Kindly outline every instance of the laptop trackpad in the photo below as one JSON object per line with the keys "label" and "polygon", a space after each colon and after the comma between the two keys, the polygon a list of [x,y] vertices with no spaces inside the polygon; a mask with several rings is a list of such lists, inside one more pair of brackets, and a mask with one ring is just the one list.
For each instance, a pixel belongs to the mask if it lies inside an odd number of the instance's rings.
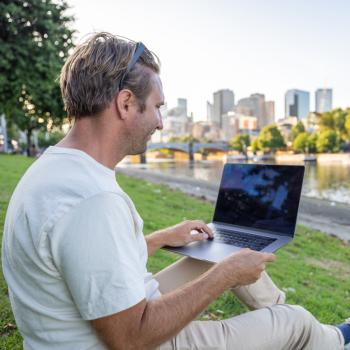
{"label": "laptop trackpad", "polygon": [[177,248],[166,248],[172,251],[178,253],[198,259],[213,262],[218,262],[222,260],[233,253],[241,250],[241,248],[230,245],[224,244],[216,243],[212,241],[204,241],[200,242],[193,242],[186,246]]}

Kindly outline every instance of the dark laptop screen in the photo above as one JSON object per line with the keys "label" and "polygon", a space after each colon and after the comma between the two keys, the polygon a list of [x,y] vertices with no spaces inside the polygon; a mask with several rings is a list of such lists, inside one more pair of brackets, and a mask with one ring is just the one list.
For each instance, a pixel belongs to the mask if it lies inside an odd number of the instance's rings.
{"label": "dark laptop screen", "polygon": [[304,171],[304,166],[273,165],[251,164],[226,164],[224,168],[214,216],[214,222],[221,222],[241,226],[263,230],[272,231],[276,233],[293,236],[295,228],[302,186]]}

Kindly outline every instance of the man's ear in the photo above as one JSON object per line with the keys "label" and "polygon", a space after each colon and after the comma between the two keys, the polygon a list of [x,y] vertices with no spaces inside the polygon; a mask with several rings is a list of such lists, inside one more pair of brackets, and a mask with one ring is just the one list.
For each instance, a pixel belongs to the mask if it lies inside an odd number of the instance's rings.
{"label": "man's ear", "polygon": [[121,119],[126,119],[130,110],[132,99],[132,93],[131,91],[127,89],[122,89],[115,97],[115,102],[116,108],[119,113]]}

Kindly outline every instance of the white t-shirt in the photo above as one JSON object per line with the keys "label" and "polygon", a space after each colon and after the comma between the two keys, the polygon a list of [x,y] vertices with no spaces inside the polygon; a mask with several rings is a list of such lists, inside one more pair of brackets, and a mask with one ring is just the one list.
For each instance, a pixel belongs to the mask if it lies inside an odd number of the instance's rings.
{"label": "white t-shirt", "polygon": [[159,297],[158,284],[146,270],[147,248],[143,233],[143,223],[132,201],[116,182],[114,171],[108,169],[80,150],[57,147],[50,147],[27,171],[20,181],[11,199],[5,221],[2,257],[3,272],[9,287],[10,298],[17,325],[24,339],[24,350],[59,349],[71,350],[90,349],[105,349],[88,321],[122,311],[138,303],[145,298],[150,299]]}

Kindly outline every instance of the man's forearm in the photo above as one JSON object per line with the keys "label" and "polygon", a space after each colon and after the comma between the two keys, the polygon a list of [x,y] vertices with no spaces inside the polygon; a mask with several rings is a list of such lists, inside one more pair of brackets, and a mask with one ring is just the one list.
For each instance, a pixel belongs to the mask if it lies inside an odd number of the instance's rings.
{"label": "man's forearm", "polygon": [[[147,236],[146,235],[146,240],[148,251],[148,256],[152,255],[156,250],[161,248],[167,245],[175,247],[183,246],[187,244],[195,241],[199,241],[213,237],[213,233],[209,227],[202,221],[198,220],[186,220],[186,221],[171,227],[161,230],[155,232]],[[196,235],[191,233],[196,230]]]}
{"label": "man's forearm", "polygon": [[164,239],[164,236],[163,231],[159,230],[161,231],[157,231],[145,237],[146,243],[147,244],[148,256],[154,255],[153,254],[154,252],[159,249],[166,245],[166,243]]}
{"label": "man's forearm", "polygon": [[190,322],[226,289],[233,285],[227,280],[221,270],[214,266],[198,279],[171,293],[167,294],[156,300],[147,302],[141,321],[139,332],[140,348],[145,349],[151,349],[169,339],[176,334]]}

